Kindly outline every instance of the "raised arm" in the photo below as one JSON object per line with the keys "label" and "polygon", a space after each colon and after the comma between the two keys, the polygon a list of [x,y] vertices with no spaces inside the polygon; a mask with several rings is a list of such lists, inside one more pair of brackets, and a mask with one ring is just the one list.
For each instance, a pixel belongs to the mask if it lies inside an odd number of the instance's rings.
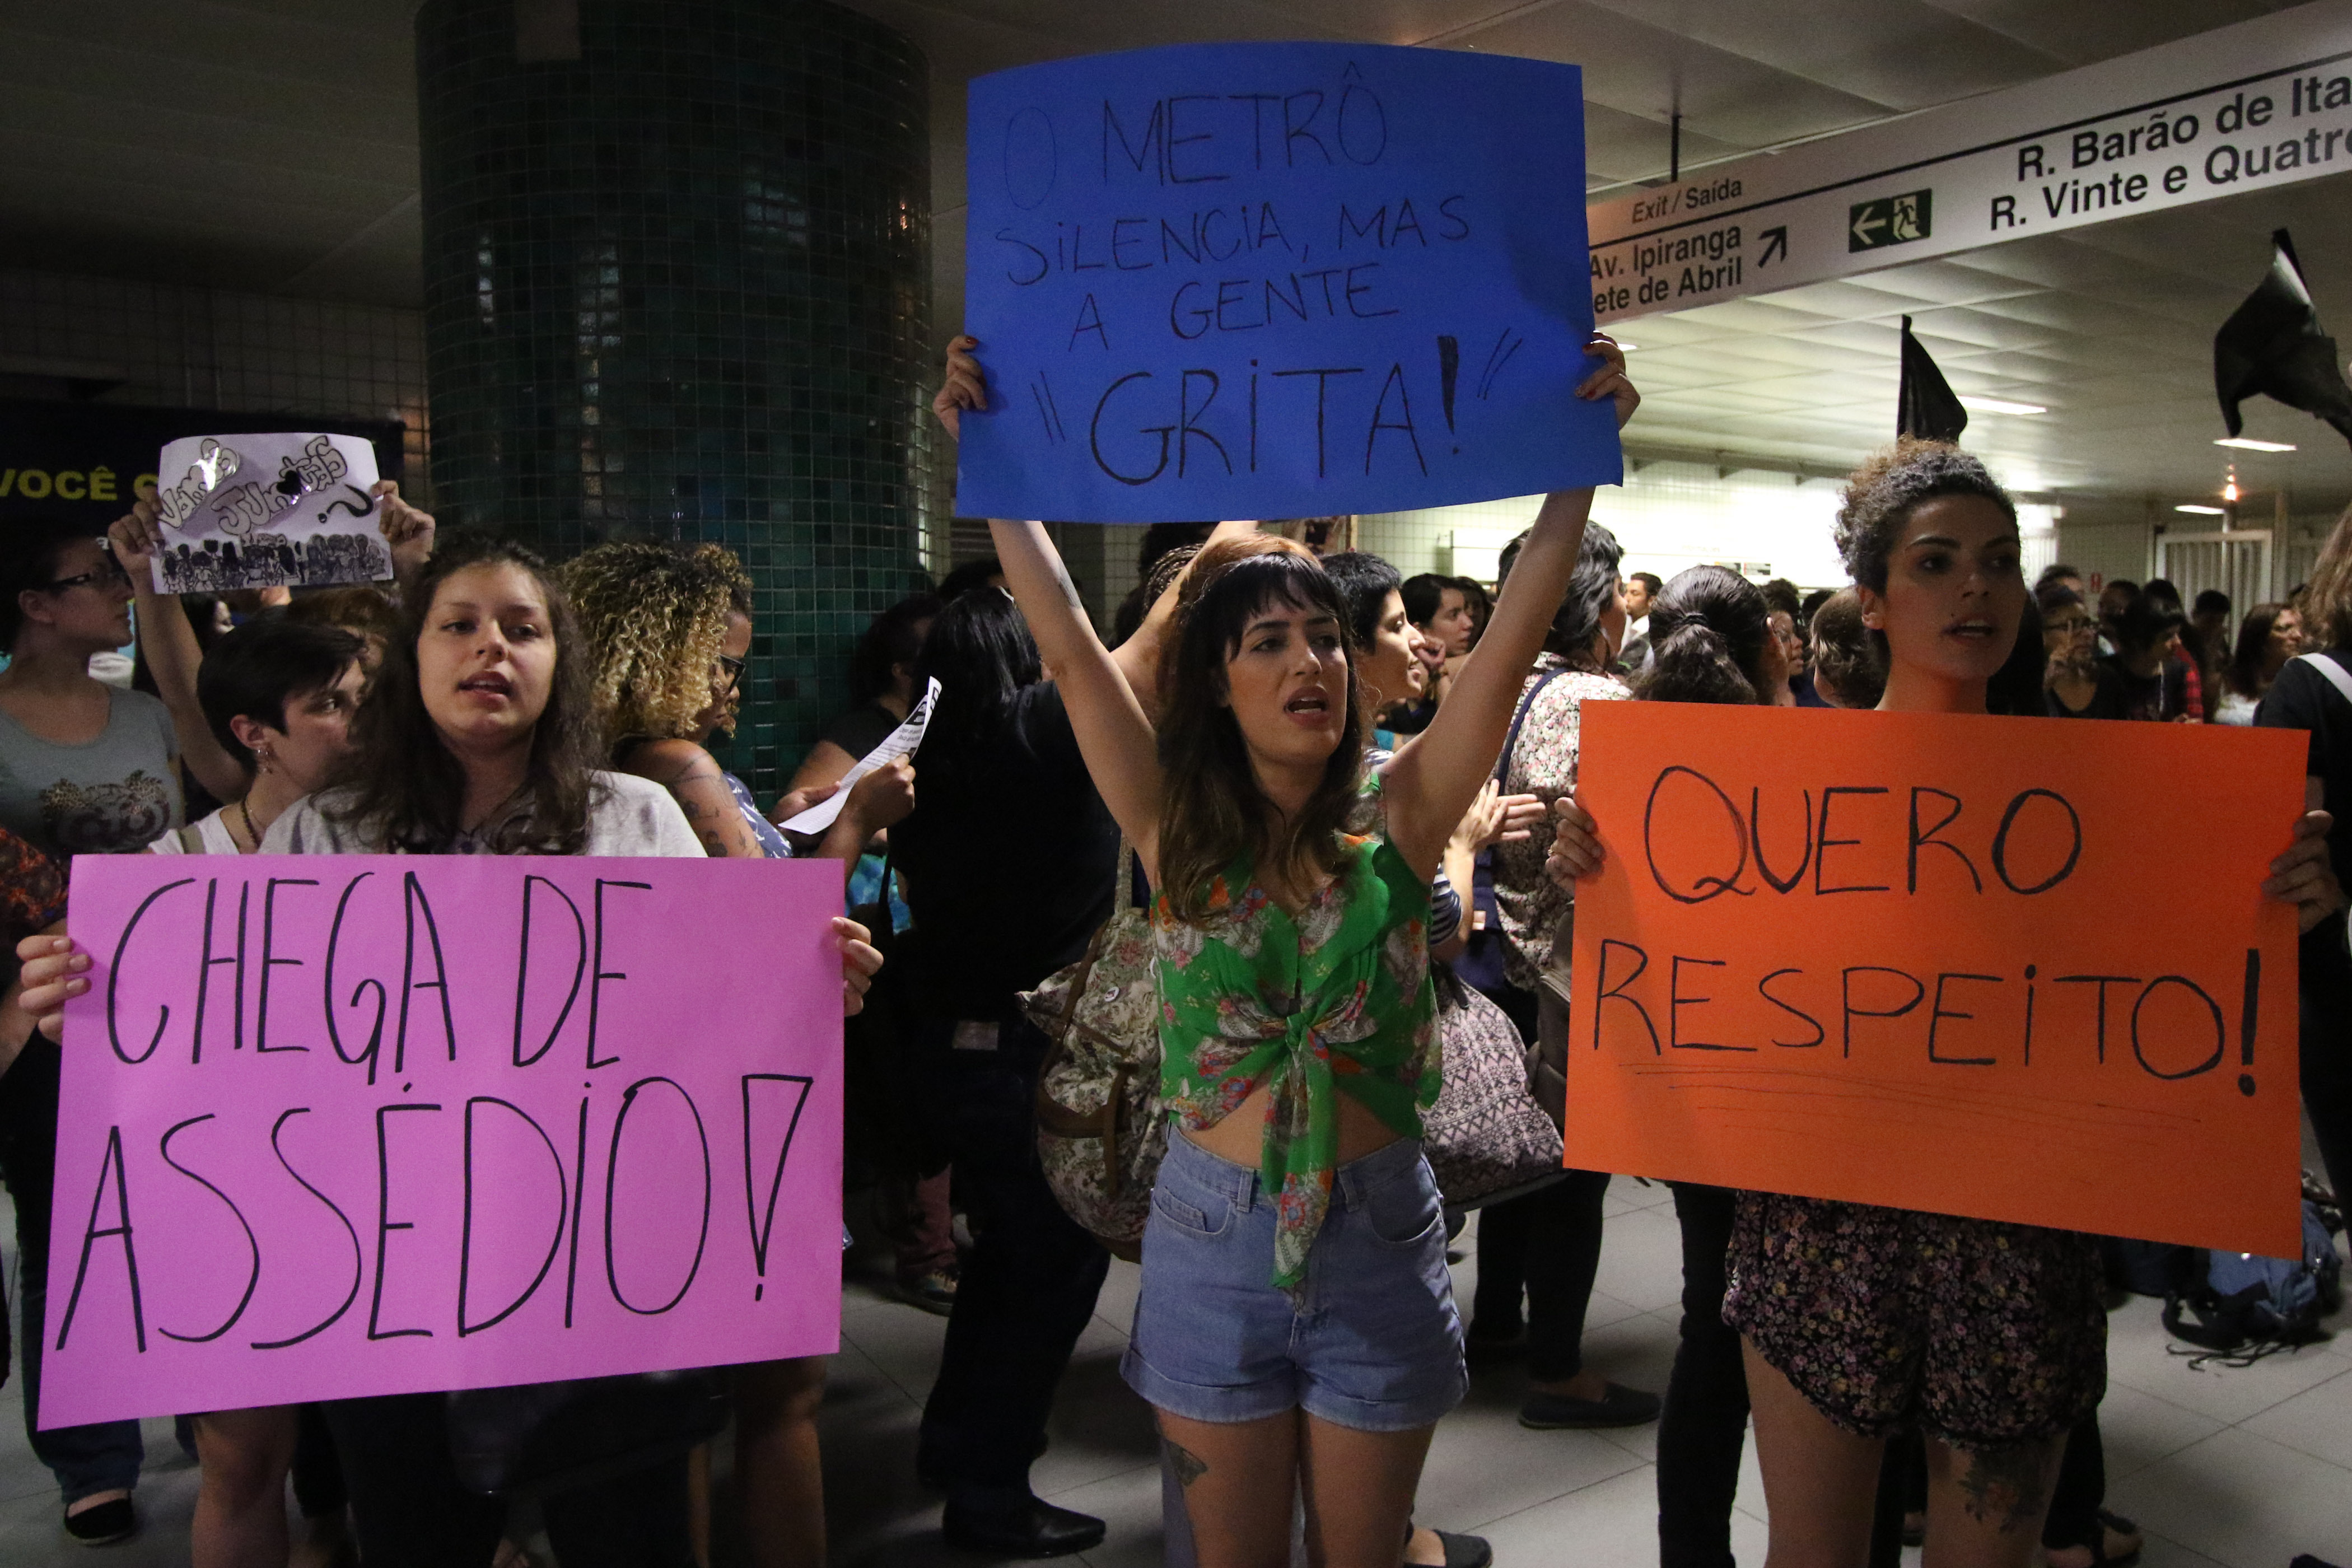
{"label": "raised arm", "polygon": [[[991,520],[991,530],[1005,579],[1061,691],[1090,775],[1121,829],[1142,860],[1148,876],[1157,880],[1157,831],[1161,784],[1152,724],[1125,667],[1104,647],[1090,624],[1058,552],[1038,522]],[[932,410],[951,437],[960,435],[960,413],[990,405],[984,374],[970,351],[979,346],[976,339],[961,335],[950,342],[944,381]],[[1163,631],[1175,597],[1172,589],[1154,609]],[[1136,647],[1132,661],[1142,669],[1145,649]],[[1139,685],[1147,691],[1155,684],[1148,673]],[[1156,637],[1149,658],[1157,666]]]}
{"label": "raised arm", "polygon": [[1157,831],[1162,785],[1153,728],[1121,668],[1097,638],[1060,557],[1039,522],[991,520],[991,531],[1005,578],[1039,647],[1042,662],[1054,672],[1089,773],[1114,817],[1145,865],[1147,875],[1157,880]]}
{"label": "raised arm", "polygon": [[[1391,840],[1414,870],[1427,876],[1436,869],[1448,839],[1493,771],[1527,677],[1569,584],[1579,555],[1594,492],[1587,489],[1548,495],[1523,546],[1488,628],[1463,664],[1428,730],[1406,742],[1386,767],[1384,782]],[[1604,363],[1578,389],[1584,399],[1614,398],[1621,427],[1639,400],[1625,374],[1622,352],[1606,337],[1595,337],[1586,352]]]}
{"label": "raised arm", "polygon": [[160,542],[157,503],[146,498],[110,527],[108,539],[117,563],[129,576],[133,589],[137,637],[160,696],[171,714],[187,771],[216,799],[231,802],[243,797],[251,784],[245,768],[218,743],[196,699],[196,678],[203,653],[179,597],[156,593],[150,562]]}

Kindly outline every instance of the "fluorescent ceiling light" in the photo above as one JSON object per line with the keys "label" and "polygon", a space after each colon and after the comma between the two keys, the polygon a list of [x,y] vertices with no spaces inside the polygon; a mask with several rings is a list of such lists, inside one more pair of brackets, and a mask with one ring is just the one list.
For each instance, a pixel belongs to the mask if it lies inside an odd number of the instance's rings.
{"label": "fluorescent ceiling light", "polygon": [[2216,506],[2199,504],[2179,504],[2173,509],[2178,512],[2200,515],[2225,515],[2224,508]]}
{"label": "fluorescent ceiling light", "polygon": [[2295,444],[2267,441],[2243,437],[2216,438],[2214,445],[2221,447],[2268,453],[2292,452],[2299,449]]}
{"label": "fluorescent ceiling light", "polygon": [[1994,398],[1962,395],[1958,400],[1963,406],[1972,410],[2011,416],[2033,416],[2047,413],[2046,406]]}

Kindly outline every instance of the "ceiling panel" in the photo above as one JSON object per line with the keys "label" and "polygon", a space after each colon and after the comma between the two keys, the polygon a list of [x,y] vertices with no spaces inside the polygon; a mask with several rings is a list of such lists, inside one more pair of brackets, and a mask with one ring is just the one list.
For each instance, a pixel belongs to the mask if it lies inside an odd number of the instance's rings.
{"label": "ceiling panel", "polygon": [[[2337,178],[2014,243],[1988,250],[1625,325],[1649,398],[1635,434],[1641,443],[1820,463],[1850,463],[1892,425],[1898,319],[1907,311],[1958,390],[2047,405],[2045,417],[1975,416],[1970,441],[2040,484],[2117,495],[2211,487],[2226,461],[2209,383],[2211,331],[2261,276],[2271,227],[2294,228],[2325,318],[2352,332],[2352,183]],[[411,4],[404,0],[12,0],[0,10],[0,261],[61,270],[210,281],[247,289],[415,305],[420,291]],[[1680,108],[1685,168],[2042,76],[2282,8],[2287,0],[852,0],[922,47],[932,69],[933,237],[940,330],[961,319],[963,91],[974,74],[1083,52],[1205,39],[1334,38],[1518,53],[1582,65],[1590,185],[1656,179],[1667,171],[1670,116]],[[2279,458],[2233,455],[2248,479],[2293,482],[2305,497],[2352,495],[2340,438],[2306,418],[2260,402],[2246,409],[2251,430],[2302,447]]]}

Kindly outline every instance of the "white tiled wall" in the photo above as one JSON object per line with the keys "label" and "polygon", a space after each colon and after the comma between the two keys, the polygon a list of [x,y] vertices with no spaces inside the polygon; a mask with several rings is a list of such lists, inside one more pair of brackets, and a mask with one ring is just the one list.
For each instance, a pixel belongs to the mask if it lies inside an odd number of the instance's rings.
{"label": "white tiled wall", "polygon": [[119,381],[98,402],[251,412],[272,411],[404,421],[408,428],[404,490],[429,500],[425,336],[420,311],[19,269],[0,269],[0,388],[12,395],[56,395],[71,381]]}

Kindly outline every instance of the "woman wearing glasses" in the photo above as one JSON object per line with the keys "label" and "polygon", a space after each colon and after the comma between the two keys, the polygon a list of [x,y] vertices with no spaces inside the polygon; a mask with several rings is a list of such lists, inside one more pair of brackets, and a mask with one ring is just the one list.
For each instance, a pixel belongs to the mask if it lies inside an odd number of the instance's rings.
{"label": "woman wearing glasses", "polygon": [[2113,667],[2098,657],[2099,623],[2081,595],[2060,581],[2039,589],[2036,601],[2042,620],[2047,664],[2045,685],[2049,713],[2053,717],[2120,720],[2131,717],[2131,698]]}
{"label": "woman wearing glasses", "polygon": [[[47,853],[63,871],[72,854],[136,852],[179,824],[183,809],[174,726],[164,704],[151,695],[112,688],[88,674],[91,657],[129,644],[131,584],[98,539],[74,524],[14,524],[0,541],[0,641],[9,658],[0,676],[0,825]],[[20,1226],[25,1405],[28,1416],[37,1406],[58,1077],[56,1047],[38,1040],[0,1076],[0,1171],[15,1197]],[[138,1528],[131,1498],[143,1457],[137,1422],[30,1431],[32,1447],[59,1483],[68,1537],[92,1546],[124,1539]]]}
{"label": "woman wearing glasses", "polygon": [[0,546],[0,637],[9,665],[0,675],[0,822],[62,861],[72,854],[135,852],[179,823],[183,808],[174,725],[163,703],[149,695],[112,688],[88,674],[91,656],[118,649],[131,642],[131,584],[100,541],[73,524],[35,523],[14,527]]}

